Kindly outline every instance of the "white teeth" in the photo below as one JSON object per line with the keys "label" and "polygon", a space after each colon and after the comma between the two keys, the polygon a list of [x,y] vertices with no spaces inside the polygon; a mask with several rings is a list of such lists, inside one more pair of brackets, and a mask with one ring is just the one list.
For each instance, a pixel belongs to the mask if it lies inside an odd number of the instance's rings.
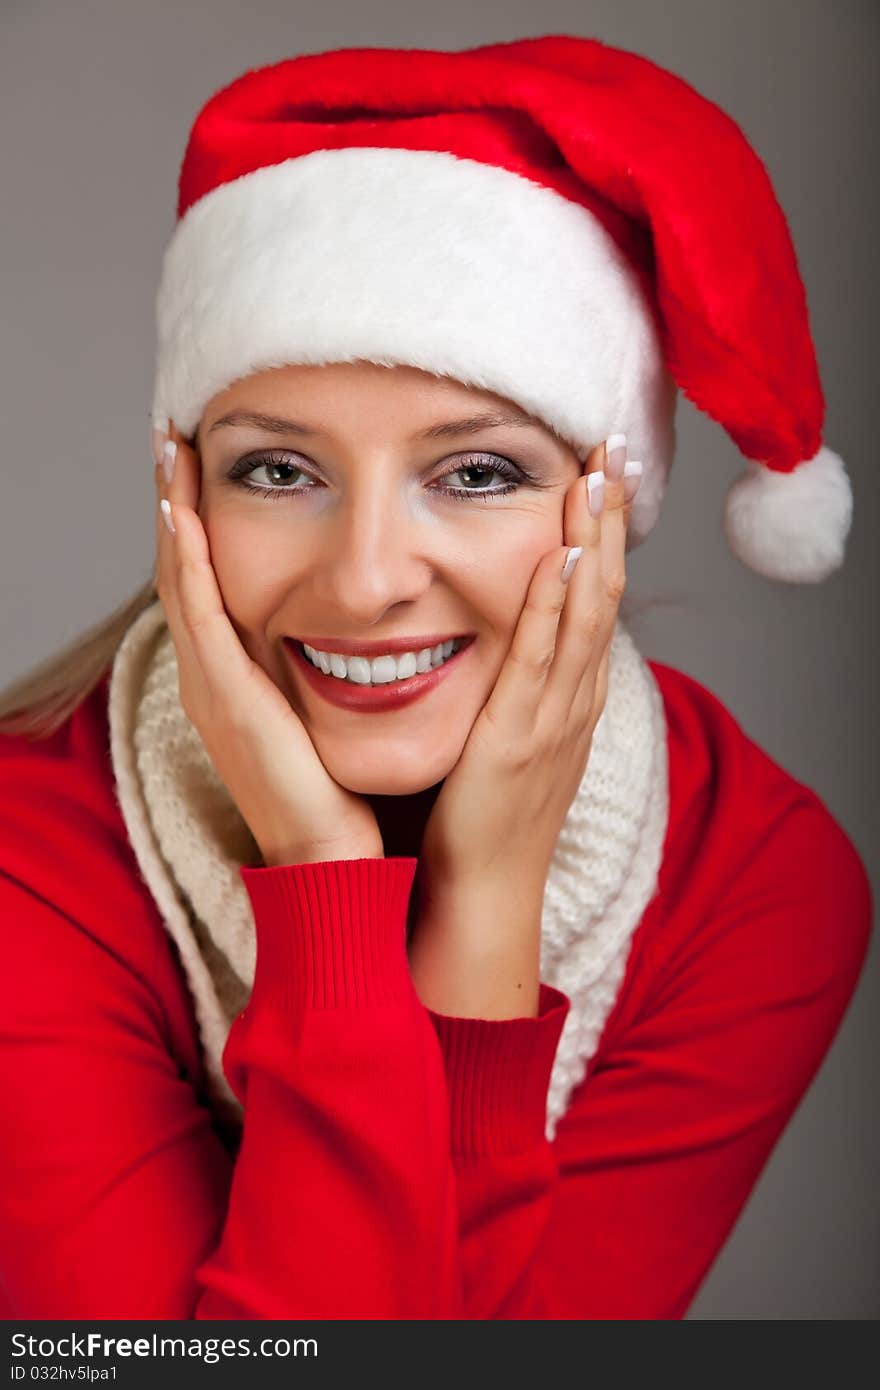
{"label": "white teeth", "polygon": [[410,678],[417,673],[424,673],[441,665],[461,644],[455,639],[450,639],[434,647],[403,653],[396,657],[390,654],[369,660],[360,656],[345,657],[340,654],[319,651],[303,643],[303,649],[309,658],[323,673],[361,685],[371,684],[377,685]]}

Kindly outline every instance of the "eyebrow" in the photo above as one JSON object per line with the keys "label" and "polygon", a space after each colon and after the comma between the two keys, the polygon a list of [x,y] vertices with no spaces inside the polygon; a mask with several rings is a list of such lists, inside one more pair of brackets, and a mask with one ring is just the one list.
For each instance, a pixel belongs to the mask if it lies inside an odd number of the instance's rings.
{"label": "eyebrow", "polygon": [[[538,420],[528,415],[512,415],[495,412],[488,412],[450,421],[441,422],[413,435],[412,440],[422,440],[463,435],[485,429],[505,427],[544,428]],[[301,424],[295,421],[262,413],[242,410],[234,410],[219,417],[208,429],[209,434],[223,427],[247,425],[273,434],[284,434],[297,433],[309,436],[321,435],[323,432]]]}

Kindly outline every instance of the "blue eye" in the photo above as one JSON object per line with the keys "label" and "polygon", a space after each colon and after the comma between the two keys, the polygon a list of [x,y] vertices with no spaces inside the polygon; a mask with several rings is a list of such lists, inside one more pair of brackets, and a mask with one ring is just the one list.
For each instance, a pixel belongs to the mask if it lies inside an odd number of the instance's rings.
{"label": "blue eye", "polygon": [[[273,500],[292,495],[297,496],[313,491],[311,487],[283,485],[297,474],[307,478],[311,476],[285,453],[277,455],[271,452],[244,458],[238,461],[226,476],[251,494]],[[443,487],[436,490],[455,500],[487,499],[507,495],[524,483],[541,486],[540,480],[505,458],[492,454],[476,453],[460,457],[455,468],[442,475],[440,481],[456,474],[481,474],[488,478],[496,477],[504,481],[505,485],[491,488]],[[287,477],[276,485],[255,485],[248,480],[260,469],[265,469],[268,475],[287,472]]]}

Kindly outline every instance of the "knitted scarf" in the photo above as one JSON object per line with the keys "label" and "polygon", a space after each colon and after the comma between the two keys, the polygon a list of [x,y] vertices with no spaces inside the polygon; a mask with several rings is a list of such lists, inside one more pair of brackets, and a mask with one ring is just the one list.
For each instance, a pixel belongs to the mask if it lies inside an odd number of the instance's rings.
{"label": "knitted scarf", "polygon": [[[139,868],[179,953],[193,1000],[212,1105],[224,1128],[241,1131],[242,1108],[222,1072],[221,1057],[231,1023],[248,1001],[255,970],[256,938],[250,899],[238,872],[240,865],[261,866],[260,850],[180,704],[176,652],[160,600],[132,622],[115,656],[109,688],[110,743],[117,797]],[[611,647],[607,700],[594,732],[587,769],[558,836],[546,884],[542,918],[541,979],[566,993],[572,1002],[554,1061],[548,1095],[546,1133],[551,1141],[574,1088],[582,1081],[620,986],[633,933],[656,890],[668,817],[667,733],[662,699],[656,680],[619,618]]]}

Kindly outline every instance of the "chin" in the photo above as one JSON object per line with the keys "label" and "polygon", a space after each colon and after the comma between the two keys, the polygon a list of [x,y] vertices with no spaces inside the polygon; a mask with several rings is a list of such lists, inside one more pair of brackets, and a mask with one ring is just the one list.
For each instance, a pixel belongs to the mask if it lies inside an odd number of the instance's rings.
{"label": "chin", "polygon": [[365,796],[378,796],[401,797],[415,795],[428,789],[435,782],[422,779],[415,782],[391,776],[375,777],[353,775],[349,777],[334,776],[334,780],[349,791]]}
{"label": "chin", "polygon": [[388,796],[411,796],[427,790],[443,780],[457,759],[457,755],[438,758],[434,749],[430,758],[419,756],[416,749],[410,758],[395,748],[377,749],[373,755],[357,749],[336,750],[334,754],[320,747],[319,741],[315,739],[316,749],[326,769],[337,783],[348,790],[363,795]]}

